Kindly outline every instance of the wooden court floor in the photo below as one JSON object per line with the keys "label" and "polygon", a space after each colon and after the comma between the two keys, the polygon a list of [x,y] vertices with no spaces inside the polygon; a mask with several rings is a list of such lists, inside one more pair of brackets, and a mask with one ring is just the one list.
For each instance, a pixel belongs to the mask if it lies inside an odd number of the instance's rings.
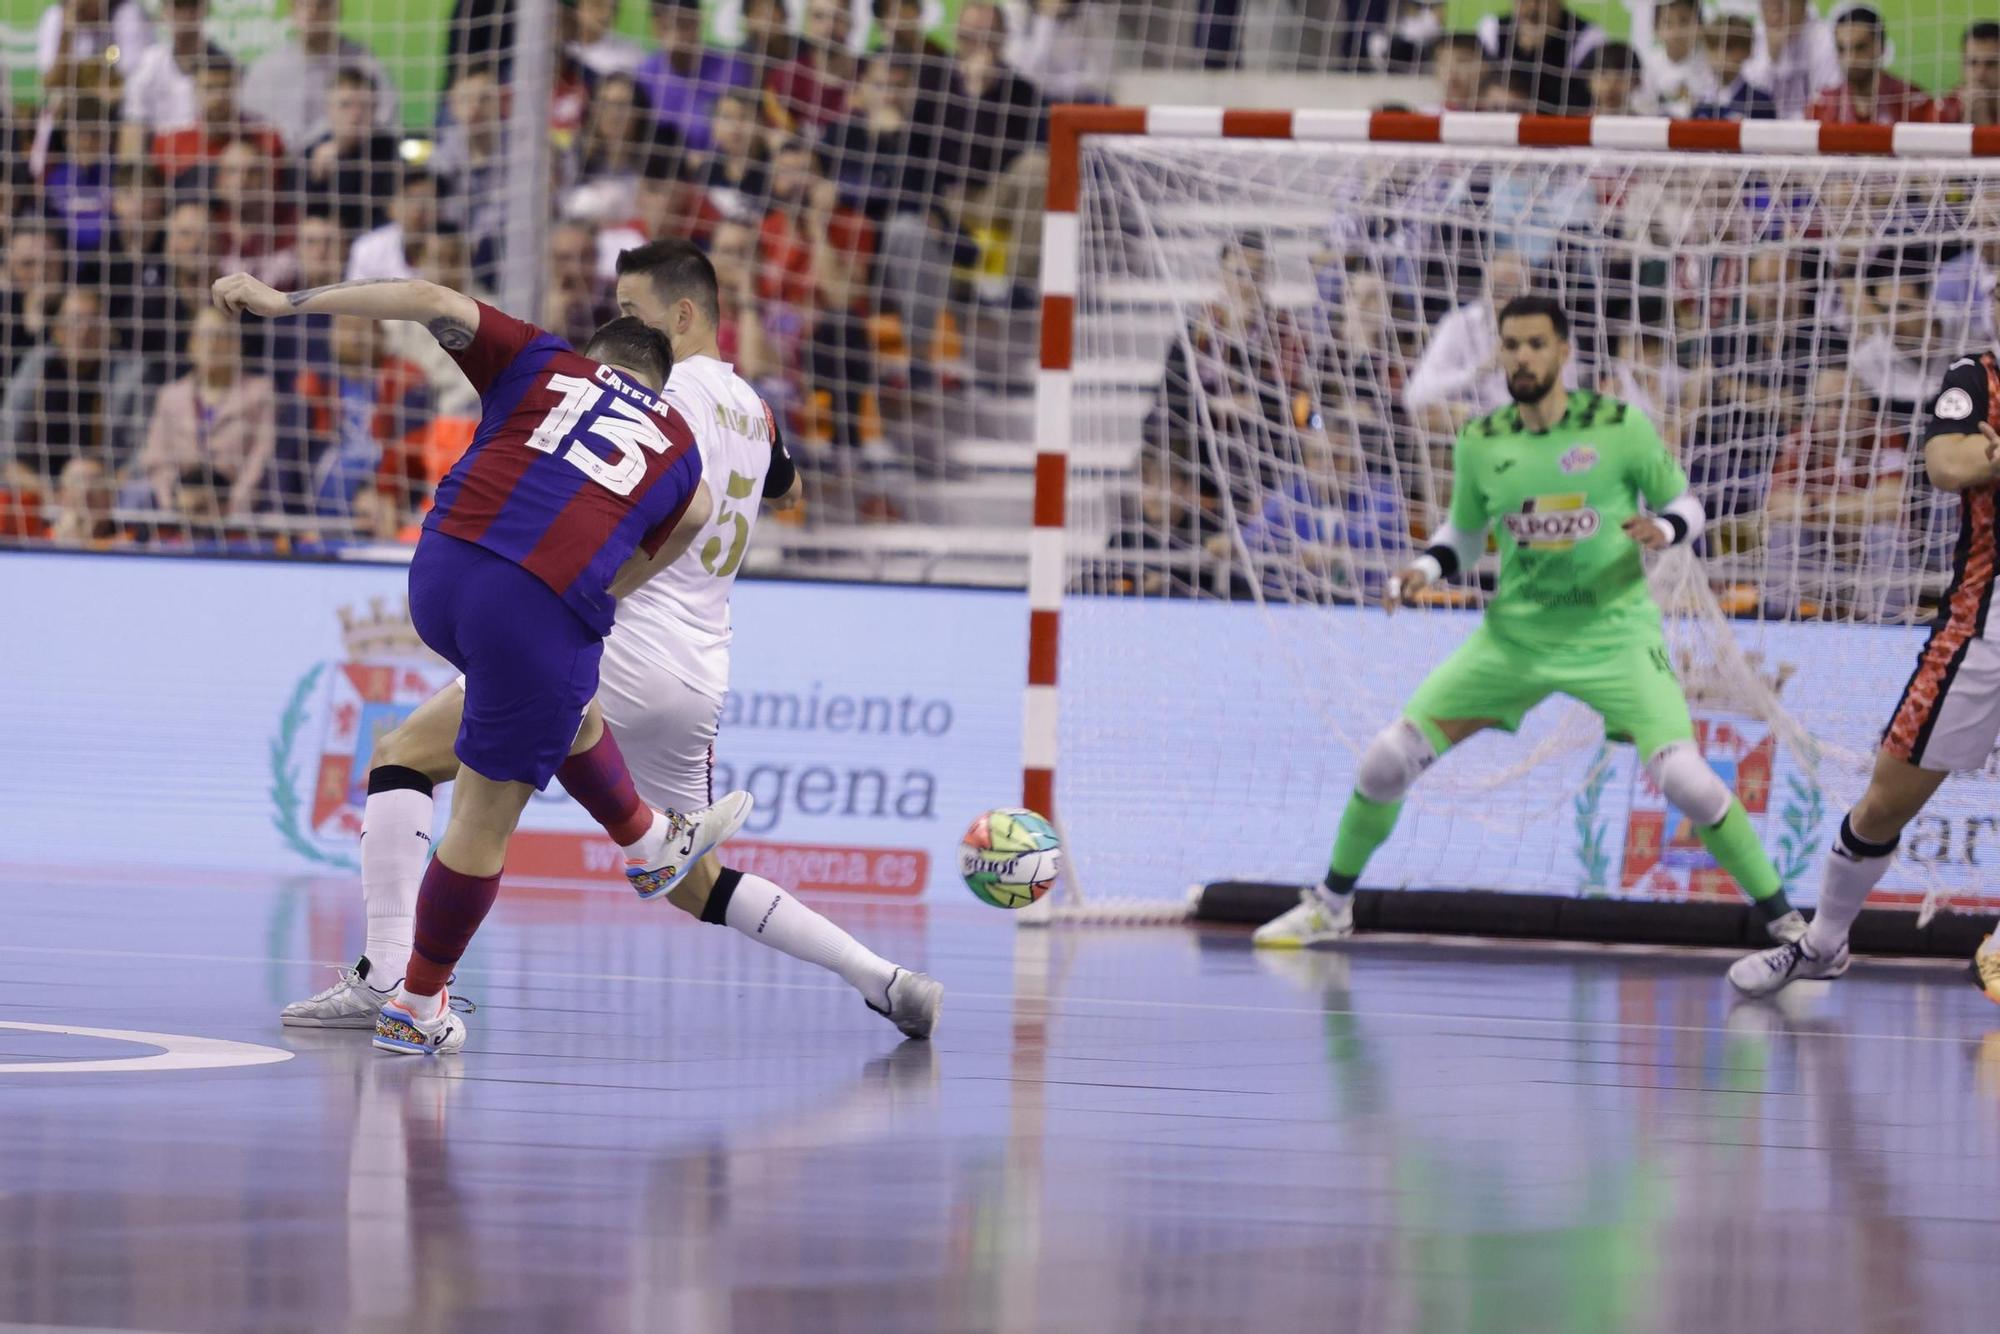
{"label": "wooden court floor", "polygon": [[936,973],[950,989],[937,1040],[907,1044],[834,981],[737,937],[618,893],[507,892],[463,971],[459,991],[478,1002],[464,1056],[427,1063],[374,1056],[361,1035],[282,1031],[277,1006],[325,984],[359,939],[359,893],[342,881],[159,885],[50,868],[0,873],[0,1328],[186,1331],[1211,1331],[1990,1331],[2000,1307],[2000,1014],[1952,967],[1861,963],[1847,979],[1779,1007],[1730,1005],[1718,955],[1539,950],[1376,938],[1313,956],[1257,956],[1240,933],[1151,929],[1018,931],[996,910],[832,904],[830,910],[882,953]]}

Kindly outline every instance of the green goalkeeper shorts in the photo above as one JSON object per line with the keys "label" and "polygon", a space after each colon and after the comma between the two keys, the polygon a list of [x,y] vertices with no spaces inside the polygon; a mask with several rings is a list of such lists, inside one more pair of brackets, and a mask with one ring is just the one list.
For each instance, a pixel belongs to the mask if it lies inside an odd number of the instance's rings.
{"label": "green goalkeeper shorts", "polygon": [[1642,757],[1649,757],[1670,742],[1693,739],[1694,732],[1685,694],[1671,668],[1663,639],[1656,633],[1639,635],[1627,646],[1574,650],[1527,650],[1495,637],[1483,623],[1450,657],[1427,676],[1404,708],[1405,716],[1421,727],[1441,755],[1449,746],[1437,725],[1440,720],[1491,719],[1512,733],[1528,711],[1552,694],[1567,694],[1602,716],[1609,740],[1634,743]]}

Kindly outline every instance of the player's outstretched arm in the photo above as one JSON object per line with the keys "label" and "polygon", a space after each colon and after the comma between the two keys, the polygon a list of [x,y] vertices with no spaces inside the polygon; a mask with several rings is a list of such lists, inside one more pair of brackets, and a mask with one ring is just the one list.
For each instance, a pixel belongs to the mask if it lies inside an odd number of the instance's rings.
{"label": "player's outstretched arm", "polygon": [[685,510],[664,541],[649,555],[643,543],[622,565],[612,581],[610,591],[613,598],[623,598],[636,590],[686,552],[696,534],[707,524],[713,513],[713,501],[705,483],[698,482]]}
{"label": "player's outstretched arm", "polygon": [[425,325],[446,349],[468,346],[479,325],[479,308],[471,298],[448,288],[419,279],[366,279],[283,293],[243,272],[224,276],[212,286],[215,305],[231,314],[249,313],[269,318],[306,314],[344,315],[379,320],[405,320]]}

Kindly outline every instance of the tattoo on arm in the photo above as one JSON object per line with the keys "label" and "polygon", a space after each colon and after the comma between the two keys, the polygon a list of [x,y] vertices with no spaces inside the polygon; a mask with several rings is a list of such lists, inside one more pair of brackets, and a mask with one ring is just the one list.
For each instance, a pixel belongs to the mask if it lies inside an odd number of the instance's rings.
{"label": "tattoo on arm", "polygon": [[473,328],[461,321],[448,316],[444,316],[428,321],[426,328],[443,348],[449,351],[458,351],[468,347],[473,340],[475,332]]}
{"label": "tattoo on arm", "polygon": [[296,291],[287,294],[287,301],[293,309],[298,309],[315,297],[331,291],[344,290],[370,285],[406,281],[402,279],[384,277],[343,282]]}

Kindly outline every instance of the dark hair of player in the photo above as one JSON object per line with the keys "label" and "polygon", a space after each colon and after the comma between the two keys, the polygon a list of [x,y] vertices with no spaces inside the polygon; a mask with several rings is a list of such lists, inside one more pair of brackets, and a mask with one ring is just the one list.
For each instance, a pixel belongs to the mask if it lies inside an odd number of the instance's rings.
{"label": "dark hair of player", "polygon": [[2000,42],[2000,21],[1989,20],[1972,23],[1965,30],[1961,43],[1962,49],[1974,41],[1991,41]]}
{"label": "dark hair of player", "polygon": [[620,316],[601,326],[581,351],[583,356],[605,364],[631,370],[647,378],[654,388],[664,387],[673,366],[673,356],[670,344],[664,335],[633,316]]}
{"label": "dark hair of player", "polygon": [[615,269],[617,275],[639,274],[649,279],[661,300],[669,305],[683,299],[691,301],[709,324],[717,327],[720,323],[718,280],[713,264],[700,248],[685,239],[662,239],[623,251],[617,257]]}
{"label": "dark hair of player", "polygon": [[1497,323],[1503,329],[1509,319],[1544,316],[1549,319],[1558,337],[1567,342],[1570,332],[1570,320],[1560,303],[1551,297],[1536,295],[1521,295],[1510,299],[1500,310]]}

